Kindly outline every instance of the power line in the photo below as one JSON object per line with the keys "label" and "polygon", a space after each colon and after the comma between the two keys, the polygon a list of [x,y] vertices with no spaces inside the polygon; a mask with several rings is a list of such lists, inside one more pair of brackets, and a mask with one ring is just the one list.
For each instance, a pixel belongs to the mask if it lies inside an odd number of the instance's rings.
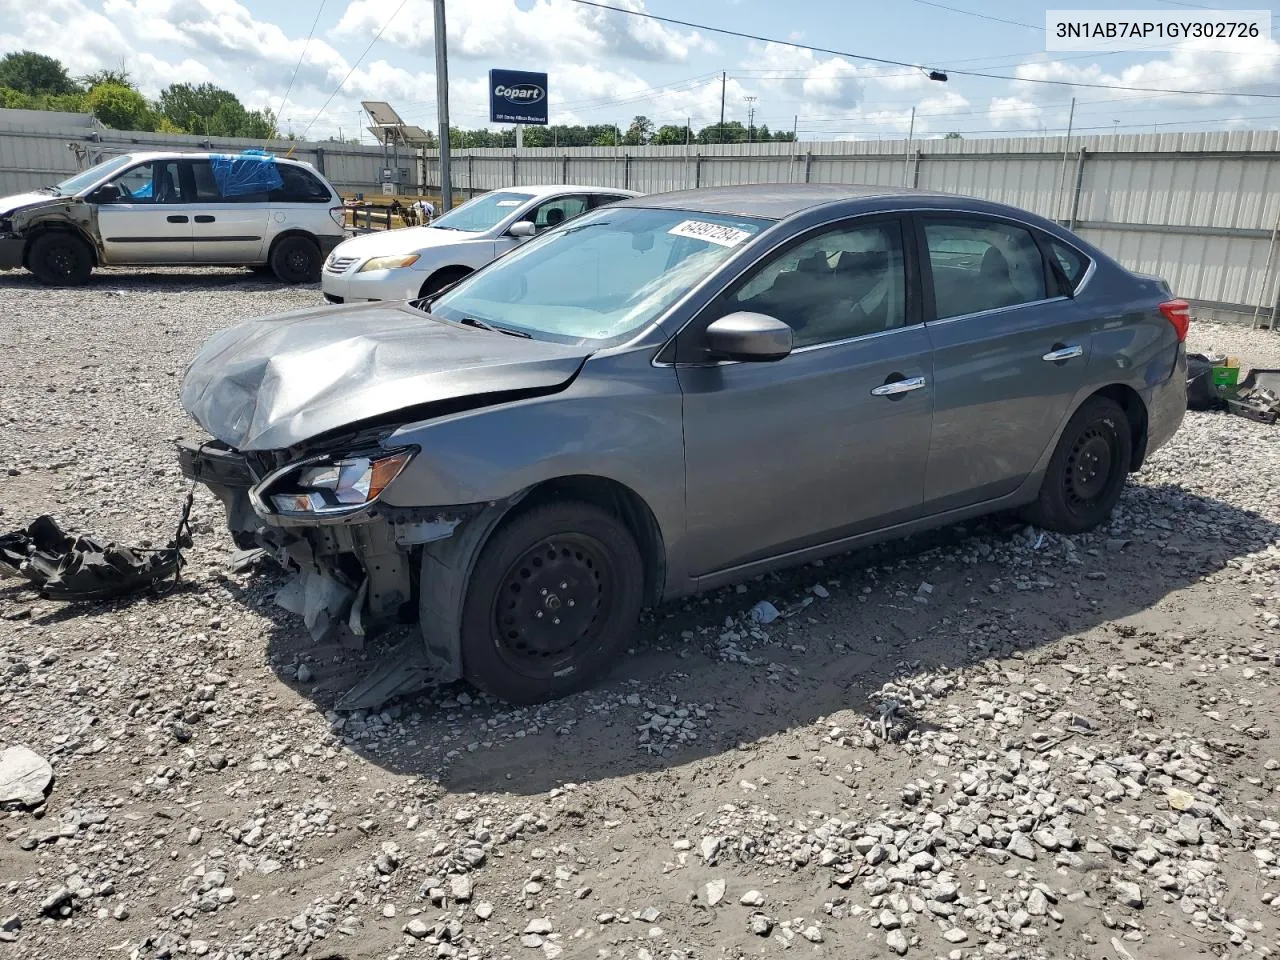
{"label": "power line", "polygon": [[300,135],[299,139],[304,141],[307,132],[328,106],[373,47],[380,38],[385,30],[395,18],[408,1],[402,0],[391,15],[384,23],[353,65]]}
{"label": "power line", "polygon": [[[875,63],[925,70],[922,65],[896,60],[871,56],[746,33],[613,6],[593,0],[570,0],[575,3],[643,19],[647,19],[764,43],[769,43]],[[1012,76],[975,71],[951,69],[950,74],[1026,83],[1085,88],[1140,92],[1270,99],[1280,99],[1280,92],[1276,94],[1146,87]]]}
{"label": "power line", "polygon": [[951,6],[931,0],[912,0],[912,2],[969,16],[988,21],[1032,29],[1038,31],[1043,30],[1043,25],[1035,25],[980,13]]}
{"label": "power line", "polygon": [[[283,113],[296,78],[325,5],[326,0],[321,0],[320,4],[292,74],[279,108],[276,112],[276,124],[274,124],[273,134],[278,134],[278,127],[279,117]],[[264,142],[264,149],[271,138]]]}

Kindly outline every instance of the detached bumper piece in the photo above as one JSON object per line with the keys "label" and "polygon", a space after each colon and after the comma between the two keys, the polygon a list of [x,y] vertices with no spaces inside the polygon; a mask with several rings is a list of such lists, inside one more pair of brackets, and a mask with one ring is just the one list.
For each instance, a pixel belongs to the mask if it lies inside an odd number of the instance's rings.
{"label": "detached bumper piece", "polygon": [[97,601],[128,596],[150,588],[167,579],[176,579],[182,564],[181,547],[190,546],[190,539],[184,536],[176,543],[159,550],[125,547],[111,542],[104,544],[89,536],[67,534],[50,516],[40,516],[25,529],[0,536],[0,563],[30,580],[45,598],[70,602]]}

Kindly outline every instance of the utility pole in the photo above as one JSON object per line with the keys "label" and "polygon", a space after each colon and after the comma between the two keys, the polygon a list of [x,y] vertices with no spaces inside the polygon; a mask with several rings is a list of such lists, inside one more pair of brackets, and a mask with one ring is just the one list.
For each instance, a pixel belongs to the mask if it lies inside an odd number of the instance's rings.
{"label": "utility pole", "polygon": [[1061,219],[1062,194],[1065,188],[1065,180],[1073,123],[1076,98],[1072,97],[1062,163],[1054,213],[1055,219]]}
{"label": "utility pole", "polygon": [[743,98],[748,104],[748,142],[753,142],[754,118],[754,104],[759,98],[755,96],[746,96]]}
{"label": "utility pole", "polygon": [[447,50],[446,33],[445,0],[434,0],[434,24],[435,62],[439,135],[439,164],[442,213],[451,210],[452,190],[450,164],[450,129],[448,99]]}
{"label": "utility pole", "polygon": [[690,145],[691,135],[691,117],[687,117],[686,126],[686,146]]}
{"label": "utility pole", "polygon": [[792,142],[797,142],[798,120],[798,114],[793,116],[793,131]]}
{"label": "utility pole", "polygon": [[911,144],[913,139],[915,108],[913,105],[911,112],[911,116],[908,136],[904,160],[904,178],[903,183],[904,187],[908,185]]}
{"label": "utility pole", "polygon": [[719,123],[717,141],[723,144],[724,140],[724,126],[725,102],[726,80],[726,72],[722,71],[722,85],[720,111],[720,119]]}

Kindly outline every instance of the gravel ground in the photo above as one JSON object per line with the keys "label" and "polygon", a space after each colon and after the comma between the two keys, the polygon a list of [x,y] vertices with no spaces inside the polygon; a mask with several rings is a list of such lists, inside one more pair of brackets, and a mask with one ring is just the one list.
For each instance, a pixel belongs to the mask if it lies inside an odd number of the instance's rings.
{"label": "gravel ground", "polygon": [[[73,608],[37,599],[16,580],[0,581],[0,785],[24,746],[52,765],[53,790],[33,808],[10,802],[0,848],[0,956],[43,958],[635,958],[776,957],[785,949],[829,957],[1169,958],[1274,954],[1280,910],[1280,771],[1276,685],[1280,672],[1280,432],[1239,418],[1191,413],[1178,437],[1131,482],[1109,528],[1071,539],[992,520],[802,569],[647,613],[633,650],[598,689],[537,709],[511,710],[459,685],[366,714],[334,714],[332,704],[376,656],[317,646],[270,598],[280,581],[269,572],[231,573],[221,513],[209,496],[197,495],[196,544],[184,586],[162,597]],[[68,526],[131,542],[168,539],[186,489],[170,451],[172,438],[192,432],[175,398],[182,369],[206,335],[243,317],[316,304],[316,289],[287,289],[237,272],[102,272],[84,291],[46,291],[18,276],[0,278],[7,308],[0,338],[0,529],[19,527],[46,510]],[[1280,367],[1280,342],[1271,333],[1194,325],[1192,343]]]}

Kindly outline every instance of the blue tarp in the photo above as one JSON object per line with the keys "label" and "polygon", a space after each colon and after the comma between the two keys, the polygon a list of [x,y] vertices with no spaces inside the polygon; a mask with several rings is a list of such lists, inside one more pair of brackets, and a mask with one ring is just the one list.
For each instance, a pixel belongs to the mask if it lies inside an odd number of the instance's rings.
{"label": "blue tarp", "polygon": [[275,157],[267,154],[249,152],[239,155],[214,155],[210,159],[213,174],[220,194],[225,197],[229,197],[268,192],[281,187],[283,182],[277,166]]}

